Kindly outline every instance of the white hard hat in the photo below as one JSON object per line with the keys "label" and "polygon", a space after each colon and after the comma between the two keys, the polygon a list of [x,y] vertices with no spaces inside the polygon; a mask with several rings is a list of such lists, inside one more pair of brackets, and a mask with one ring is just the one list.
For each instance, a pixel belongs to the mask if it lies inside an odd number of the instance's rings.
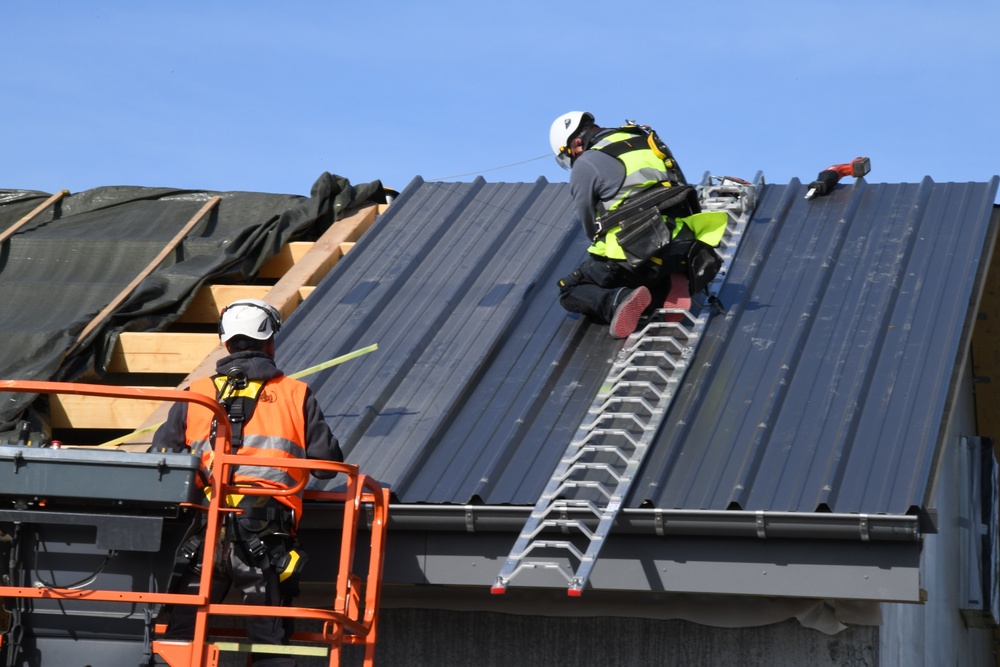
{"label": "white hard hat", "polygon": [[272,305],[257,299],[240,299],[230,304],[222,311],[219,323],[219,330],[220,340],[224,343],[236,336],[245,336],[258,340],[268,340],[280,329],[281,323],[280,313]]}
{"label": "white hard hat", "polygon": [[572,162],[570,150],[568,145],[570,137],[578,130],[585,119],[592,123],[594,119],[593,115],[588,112],[572,111],[558,117],[552,124],[550,130],[550,144],[559,165],[565,169],[570,169]]}

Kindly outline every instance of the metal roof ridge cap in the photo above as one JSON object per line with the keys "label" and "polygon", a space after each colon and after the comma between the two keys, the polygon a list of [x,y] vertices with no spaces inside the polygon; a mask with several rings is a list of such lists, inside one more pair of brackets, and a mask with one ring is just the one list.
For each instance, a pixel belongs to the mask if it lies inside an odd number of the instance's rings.
{"label": "metal roof ridge cap", "polygon": [[[759,510],[698,510],[643,508],[626,508],[620,511],[613,533],[646,534],[662,536],[743,537],[757,538],[840,539],[867,541],[915,541],[921,538],[919,517],[911,515],[852,513],[800,512]],[[483,532],[518,532],[531,508],[526,506],[490,505],[470,505],[392,504],[389,515],[390,529],[463,531],[472,533]]]}

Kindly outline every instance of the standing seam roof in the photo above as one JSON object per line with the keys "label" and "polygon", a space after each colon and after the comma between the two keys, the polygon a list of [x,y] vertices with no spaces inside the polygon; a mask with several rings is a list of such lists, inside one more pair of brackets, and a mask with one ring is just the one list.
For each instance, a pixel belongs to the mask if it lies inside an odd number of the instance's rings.
{"label": "standing seam roof", "polygon": [[[991,220],[997,177],[987,183],[853,184],[808,202],[802,184],[766,185],[720,295],[728,312],[713,317],[631,495],[631,507],[900,513],[920,505],[931,475],[936,445],[958,357],[967,344],[980,267],[988,258],[995,231]],[[351,461],[390,487],[399,503],[533,505],[582,419],[622,342],[607,337],[606,328],[565,312],[558,303],[557,279],[573,270],[586,251],[586,240],[573,224],[568,185],[540,180],[533,184],[429,183],[417,178],[287,321],[278,339],[278,362],[292,372],[377,341],[380,350],[310,378],[310,383]]]}
{"label": "standing seam roof", "polygon": [[642,475],[643,502],[659,508],[908,513],[922,504],[956,368],[965,362],[959,355],[968,346],[980,267],[987,265],[996,225],[990,222],[998,181],[983,184],[866,184],[840,187],[828,197],[806,202],[798,185],[767,187],[721,296],[730,311],[710,323],[706,343],[697,352],[700,368],[686,377],[682,403],[674,405]]}

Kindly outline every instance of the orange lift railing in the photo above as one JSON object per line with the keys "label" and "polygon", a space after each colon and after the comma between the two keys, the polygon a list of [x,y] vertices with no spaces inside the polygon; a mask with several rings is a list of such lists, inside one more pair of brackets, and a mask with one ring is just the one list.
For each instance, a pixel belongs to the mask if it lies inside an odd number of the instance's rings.
{"label": "orange lift railing", "polygon": [[[335,471],[347,477],[344,491],[332,492],[305,491],[305,499],[342,503],[343,513],[340,548],[329,606],[318,608],[259,606],[242,604],[211,603],[210,593],[213,564],[218,547],[223,514],[241,511],[224,506],[224,500],[234,487],[227,483],[230,468],[241,463],[238,455],[231,452],[231,434],[226,410],[214,400],[188,391],[55,382],[0,380],[0,391],[40,394],[73,394],[147,400],[184,401],[204,406],[216,414],[218,426],[214,446],[214,472],[209,481],[212,491],[208,506],[197,506],[205,512],[206,532],[198,593],[188,594],[71,588],[0,586],[0,598],[36,598],[134,603],[150,605],[190,605],[197,608],[193,640],[187,641],[152,639],[152,651],[173,667],[217,667],[223,651],[317,655],[327,655],[329,667],[339,667],[342,645],[364,645],[364,667],[373,666],[390,493],[377,482],[359,471],[356,465],[323,461],[255,457],[253,465]],[[213,628],[211,619],[226,616],[267,616],[319,621],[320,631],[294,631],[289,646],[250,645],[243,641],[245,634],[231,627]],[[355,564],[359,527],[364,520],[369,524],[368,562]],[[237,492],[244,495],[288,495],[301,492],[306,482],[286,490],[240,487]],[[166,627],[156,625],[155,632],[162,633]]]}

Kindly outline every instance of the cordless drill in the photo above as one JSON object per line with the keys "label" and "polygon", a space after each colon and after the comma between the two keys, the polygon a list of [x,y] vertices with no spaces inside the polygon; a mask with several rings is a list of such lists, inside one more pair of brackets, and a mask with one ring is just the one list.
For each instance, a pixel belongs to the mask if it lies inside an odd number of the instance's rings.
{"label": "cordless drill", "polygon": [[820,172],[816,180],[811,183],[805,197],[808,201],[817,196],[822,196],[830,193],[842,177],[851,176],[858,178],[870,172],[870,159],[866,157],[858,157],[848,163],[833,165]]}

